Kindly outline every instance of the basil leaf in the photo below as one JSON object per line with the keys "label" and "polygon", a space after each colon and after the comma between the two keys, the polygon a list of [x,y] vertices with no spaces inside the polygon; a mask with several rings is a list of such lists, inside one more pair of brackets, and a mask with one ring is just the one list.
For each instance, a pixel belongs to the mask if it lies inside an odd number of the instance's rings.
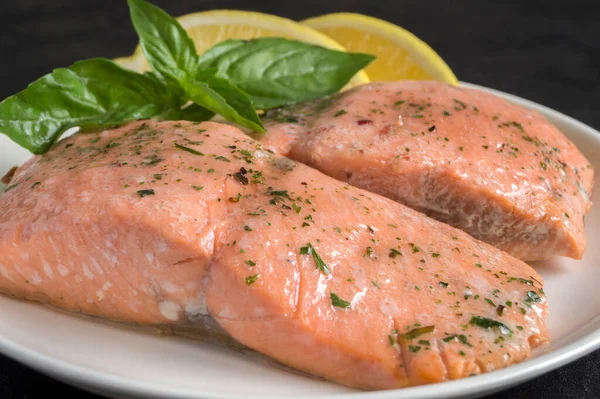
{"label": "basil leaf", "polygon": [[256,107],[260,109],[266,109],[317,98],[337,92],[359,71],[376,58],[372,55],[359,53],[350,53],[332,50],[306,43],[279,38],[263,38],[246,41],[227,41],[212,48],[200,57],[201,68],[218,68],[217,76],[228,80],[250,95]]}
{"label": "basil leaf", "polygon": [[265,132],[260,118],[257,114],[251,99],[247,94],[230,82],[222,78],[214,77],[208,81],[209,87],[213,90],[218,93],[236,110],[239,115],[251,123],[244,125],[256,131]]}
{"label": "basil leaf", "polygon": [[166,88],[151,76],[138,74],[124,69],[108,60],[98,58],[78,62],[67,68],[60,68],[30,84],[26,89],[0,102],[0,131],[21,146],[36,154],[41,154],[47,151],[65,130],[78,125],[99,126],[170,114],[172,111],[178,112],[181,100],[168,92]]}
{"label": "basil leaf", "polygon": [[142,0],[128,0],[132,22],[139,37],[141,47],[151,68],[163,77],[180,82],[185,81],[189,77],[194,77],[198,61],[197,52],[194,43],[177,20],[160,8]]}
{"label": "basil leaf", "polygon": [[246,95],[234,86],[223,80],[214,78],[207,82],[190,81],[186,83],[186,92],[190,99],[199,105],[211,111],[219,114],[226,119],[255,131],[264,132],[262,124],[255,111],[251,101]]}
{"label": "basil leaf", "polygon": [[194,121],[200,122],[209,120],[216,114],[211,111],[196,104],[192,104],[185,108],[180,110],[178,117],[170,119],[172,120],[181,119],[181,120]]}
{"label": "basil leaf", "polygon": [[248,42],[247,40],[233,39],[229,39],[219,43],[215,45],[209,49],[199,57],[198,64],[198,69],[199,71],[213,67],[214,67],[215,63],[218,58],[226,53],[236,49],[242,46]]}

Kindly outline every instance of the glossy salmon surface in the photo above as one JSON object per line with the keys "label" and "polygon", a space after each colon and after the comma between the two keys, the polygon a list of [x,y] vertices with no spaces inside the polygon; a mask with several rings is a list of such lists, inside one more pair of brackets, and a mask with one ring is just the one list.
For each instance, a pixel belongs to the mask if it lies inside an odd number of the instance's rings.
{"label": "glossy salmon surface", "polygon": [[328,175],[356,186],[388,197],[462,230],[523,260],[540,260],[559,255],[580,259],[585,251],[584,218],[591,205],[593,170],[588,161],[566,137],[539,114],[523,108],[491,94],[431,81],[402,81],[364,85],[330,97],[269,112],[265,121],[269,135],[257,137],[267,148],[316,168]]}
{"label": "glossy salmon surface", "polygon": [[386,389],[451,380],[498,369],[528,358],[532,348],[548,341],[545,325],[547,305],[540,276],[528,265],[495,248],[387,198],[345,184],[304,165],[274,154],[235,128],[218,123],[158,122],[146,121],[96,133],[78,134],[60,141],[48,154],[34,157],[17,170],[6,192],[0,196],[0,292],[52,304],[66,310],[146,325],[193,326],[209,315],[235,340],[285,364],[346,385],[369,389]]}

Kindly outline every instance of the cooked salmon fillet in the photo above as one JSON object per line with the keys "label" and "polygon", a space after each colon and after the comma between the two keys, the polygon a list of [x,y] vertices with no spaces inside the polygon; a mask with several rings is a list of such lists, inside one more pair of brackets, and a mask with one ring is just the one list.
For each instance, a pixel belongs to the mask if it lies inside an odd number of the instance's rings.
{"label": "cooked salmon fillet", "polygon": [[389,199],[337,181],[316,170],[272,153],[234,127],[217,123],[159,122],[146,121],[92,134],[77,134],[61,141],[47,154],[35,157],[18,169],[0,203],[0,292],[49,303],[64,309],[124,322],[177,327],[201,326],[200,319],[209,315],[234,339],[287,365],[351,386],[369,389],[384,389],[450,380],[498,369],[528,358],[532,348],[548,341],[545,325],[547,305],[540,276],[526,264],[497,249]]}
{"label": "cooked salmon fillet", "polygon": [[585,251],[584,216],[591,206],[593,170],[588,161],[566,137],[539,114],[482,91],[457,87],[433,81],[404,81],[363,85],[332,97],[273,111],[267,115],[268,135],[259,138],[266,147],[316,168],[329,175],[358,187],[383,195],[460,229],[523,260],[540,260],[559,255],[580,259]]}

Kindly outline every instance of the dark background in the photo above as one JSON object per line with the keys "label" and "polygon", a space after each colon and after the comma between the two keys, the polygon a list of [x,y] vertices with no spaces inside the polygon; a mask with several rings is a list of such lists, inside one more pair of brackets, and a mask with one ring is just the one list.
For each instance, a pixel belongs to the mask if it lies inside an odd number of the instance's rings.
{"label": "dark background", "polygon": [[[266,12],[298,20],[325,13],[344,11],[357,12],[385,19],[404,27],[432,46],[449,65],[460,80],[490,87],[520,96],[547,105],[598,129],[600,125],[600,12],[596,1],[511,1],[383,0],[379,1],[309,0],[294,1],[280,0],[151,0],[173,15],[218,8],[242,9]],[[125,1],[97,0],[2,0],[0,8],[0,100],[23,89],[27,84],[57,67],[66,66],[77,60],[95,57],[111,58],[129,55],[137,43]],[[572,364],[526,384],[493,396],[488,399],[524,398],[600,399],[600,352],[596,352]],[[80,398],[94,397],[50,379],[0,355],[0,399],[61,397],[67,394],[76,394]]]}

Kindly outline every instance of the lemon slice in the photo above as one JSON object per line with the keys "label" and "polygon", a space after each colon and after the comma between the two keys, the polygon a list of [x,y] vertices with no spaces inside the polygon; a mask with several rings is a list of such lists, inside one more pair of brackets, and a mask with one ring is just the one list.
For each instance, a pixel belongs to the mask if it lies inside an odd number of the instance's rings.
{"label": "lemon slice", "polygon": [[[203,12],[193,13],[177,18],[194,42],[200,55],[211,47],[220,42],[229,39],[249,39],[267,37],[282,37],[307,42],[324,47],[341,51],[346,51],[340,44],[326,35],[311,28],[288,19],[272,15],[255,12],[232,10],[215,10]],[[127,68],[140,72],[150,69],[139,45],[131,57],[118,58],[113,60]],[[361,71],[352,78],[347,87],[351,87],[370,82],[365,71]]]}
{"label": "lemon slice", "polygon": [[338,42],[349,51],[370,53],[379,57],[365,69],[369,78],[374,81],[415,80],[436,80],[452,84],[458,84],[457,78],[449,67],[433,49],[409,31],[385,21],[375,18],[353,13],[333,13],[305,20],[300,23],[315,29],[329,36]]}

